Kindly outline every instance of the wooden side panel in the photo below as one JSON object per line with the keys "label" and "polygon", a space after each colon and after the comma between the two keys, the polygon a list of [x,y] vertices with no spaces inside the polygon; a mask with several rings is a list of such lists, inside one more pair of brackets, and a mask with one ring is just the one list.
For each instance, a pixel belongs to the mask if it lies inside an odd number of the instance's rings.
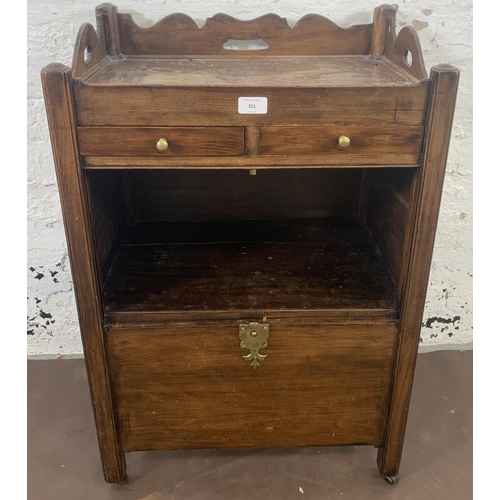
{"label": "wooden side panel", "polygon": [[116,249],[125,231],[127,223],[127,213],[124,208],[125,204],[124,191],[122,179],[124,172],[118,175],[114,172],[102,171],[86,171],[86,179],[90,214],[98,268],[101,283],[104,281]]}
{"label": "wooden side panel", "polygon": [[249,352],[240,348],[237,327],[173,327],[166,329],[113,329],[108,332],[109,354],[118,413],[120,439],[125,451],[163,449],[296,446],[365,444],[380,446],[383,440],[397,327],[393,325],[345,325],[324,327],[316,324],[302,327],[270,327],[269,347],[260,351],[268,356],[255,371],[241,356]]}
{"label": "wooden side panel", "polygon": [[387,10],[385,49],[384,54],[387,61],[417,81],[420,81],[427,78],[427,72],[425,66],[421,47],[417,32],[412,26],[405,25],[396,36],[396,9],[391,10]]}
{"label": "wooden side panel", "polygon": [[72,76],[76,78],[82,77],[85,73],[89,72],[104,62],[109,59],[106,52],[106,43],[101,30],[98,34],[90,23],[84,23],[79,30],[74,49],[72,65]]}
{"label": "wooden side panel", "polygon": [[[426,111],[428,80],[412,86],[399,87],[288,88],[242,87],[187,88],[154,86],[145,87],[111,86],[88,86],[81,82],[75,86],[75,95],[78,125],[141,126],[230,126],[348,124],[357,125],[400,125],[423,126]],[[238,114],[238,100],[240,96],[268,97],[268,112],[264,114]]]}
{"label": "wooden side panel", "polygon": [[222,45],[229,40],[252,40],[261,39],[268,44],[268,48],[257,52],[269,55],[323,55],[368,54],[372,33],[372,24],[353,26],[347,29],[343,29],[323,16],[312,14],[302,17],[292,29],[286,19],[274,14],[268,14],[249,21],[243,21],[224,14],[218,14],[208,19],[200,30],[194,20],[187,15],[176,13],[164,18],[151,27],[143,28],[137,25],[130,14],[118,14],[122,52],[126,55],[222,55],[226,56],[237,55],[255,55],[256,50],[227,50]]}
{"label": "wooden side panel", "polygon": [[307,171],[297,170],[291,171],[281,170],[261,170],[254,176],[250,176],[247,171],[233,170],[199,171],[166,170],[162,171],[147,170],[133,173],[138,220],[220,220],[294,218],[344,216],[353,217],[357,209],[357,192],[359,184],[359,170],[312,169]]}
{"label": "wooden side panel", "polygon": [[404,289],[402,293],[400,336],[397,351],[390,413],[384,446],[379,450],[378,459],[379,471],[385,476],[394,476],[398,474],[402,451],[421,327],[436,230],[454,112],[459,78],[459,70],[450,65],[444,64],[432,68],[431,79],[433,83],[426,136],[424,140],[424,158],[418,181],[418,186],[412,213],[413,230],[408,261],[408,270]]}
{"label": "wooden side panel", "polygon": [[51,64],[43,69],[41,75],[60,197],[74,285],[80,326],[90,388],[105,479],[109,482],[122,481],[126,475],[126,466],[124,456],[118,441],[115,424],[115,418],[106,353],[106,345],[104,336],[101,295],[97,280],[97,269],[94,245],[86,201],[87,196],[78,154],[76,136],[76,125],[71,94],[71,72],[69,68],[60,64]]}
{"label": "wooden side panel", "polygon": [[412,197],[412,189],[415,169],[375,169],[369,172],[369,185],[366,214],[366,220],[374,238],[397,283],[401,282],[405,252],[405,246],[409,237],[408,231],[409,209]]}
{"label": "wooden side panel", "polygon": [[358,209],[357,216],[358,220],[365,221],[366,219],[366,210],[367,204],[368,188],[369,170],[365,168],[361,170],[360,182],[358,196]]}
{"label": "wooden side panel", "polygon": [[[89,127],[78,127],[78,138],[81,155],[137,156],[146,157],[207,156],[244,155],[244,127],[238,127]],[[160,138],[166,139],[168,143],[168,148],[160,153],[156,146]]]}

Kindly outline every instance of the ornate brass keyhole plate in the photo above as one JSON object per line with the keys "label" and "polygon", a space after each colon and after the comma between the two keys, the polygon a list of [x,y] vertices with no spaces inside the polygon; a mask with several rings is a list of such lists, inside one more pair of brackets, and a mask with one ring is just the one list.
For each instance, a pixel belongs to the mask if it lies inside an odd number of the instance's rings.
{"label": "ornate brass keyhole plate", "polygon": [[242,356],[245,361],[251,361],[250,365],[255,371],[260,365],[259,361],[263,361],[267,356],[259,353],[260,349],[267,348],[268,346],[269,330],[269,325],[253,322],[246,324],[240,324],[239,329],[240,347],[243,349],[249,349],[250,353]]}

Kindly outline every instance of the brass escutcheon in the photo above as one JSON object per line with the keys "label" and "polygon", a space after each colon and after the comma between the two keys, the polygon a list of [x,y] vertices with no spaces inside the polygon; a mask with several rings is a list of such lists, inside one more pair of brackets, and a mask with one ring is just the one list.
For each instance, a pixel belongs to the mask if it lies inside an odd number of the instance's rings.
{"label": "brass escutcheon", "polygon": [[240,347],[243,349],[249,349],[250,353],[242,356],[245,361],[251,361],[250,365],[255,371],[260,365],[259,361],[263,361],[267,356],[267,355],[260,354],[259,350],[268,347],[269,329],[269,325],[255,322],[253,322],[246,324],[240,324],[239,329]]}

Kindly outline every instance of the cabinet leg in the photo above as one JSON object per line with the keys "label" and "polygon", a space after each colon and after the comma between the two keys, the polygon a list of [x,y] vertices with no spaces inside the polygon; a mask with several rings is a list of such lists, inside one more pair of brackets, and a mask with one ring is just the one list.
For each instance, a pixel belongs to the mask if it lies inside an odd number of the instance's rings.
{"label": "cabinet leg", "polygon": [[409,247],[405,285],[401,293],[400,314],[400,332],[394,369],[393,384],[385,433],[386,437],[383,447],[379,449],[377,460],[379,470],[383,477],[393,484],[398,473],[401,457],[419,341],[422,320],[425,304],[425,292],[428,282],[441,195],[444,179],[448,149],[451,133],[459,76],[459,70],[449,65],[440,65],[432,68],[430,76],[432,85],[424,144],[422,165],[418,174],[417,195],[411,206],[410,211],[414,228]]}
{"label": "cabinet leg", "polygon": [[112,453],[107,453],[101,447],[101,460],[104,478],[107,483],[117,483],[122,482],[127,478],[126,469],[126,461],[124,453],[117,452],[113,449]]}
{"label": "cabinet leg", "polygon": [[401,459],[401,448],[397,447],[391,450],[387,446],[381,448],[378,450],[377,461],[378,469],[380,473],[388,483],[395,484],[398,480],[398,476]]}
{"label": "cabinet leg", "polygon": [[85,183],[83,177],[83,171],[77,146],[77,126],[72,99],[72,78],[70,68],[59,64],[51,64],[43,69],[41,75],[57,177],[72,273],[91,398],[93,407],[104,476],[107,482],[122,482],[126,476],[126,468],[125,457],[120,448],[106,348],[101,292],[97,277],[95,248],[86,199]]}

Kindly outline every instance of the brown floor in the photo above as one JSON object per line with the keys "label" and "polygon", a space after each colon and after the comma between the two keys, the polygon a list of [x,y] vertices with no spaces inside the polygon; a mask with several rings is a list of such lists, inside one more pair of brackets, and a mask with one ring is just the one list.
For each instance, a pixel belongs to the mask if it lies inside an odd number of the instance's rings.
{"label": "brown floor", "polygon": [[377,473],[375,464],[376,450],[370,447],[332,447],[295,449],[149,452],[127,454],[128,481],[121,485],[107,485],[102,478],[83,360],[41,361],[28,361],[28,500],[89,500],[232,499],[287,499],[341,499],[428,500],[439,499],[468,500],[472,498],[472,351],[439,351],[419,355],[399,482],[396,486],[387,485]]}

